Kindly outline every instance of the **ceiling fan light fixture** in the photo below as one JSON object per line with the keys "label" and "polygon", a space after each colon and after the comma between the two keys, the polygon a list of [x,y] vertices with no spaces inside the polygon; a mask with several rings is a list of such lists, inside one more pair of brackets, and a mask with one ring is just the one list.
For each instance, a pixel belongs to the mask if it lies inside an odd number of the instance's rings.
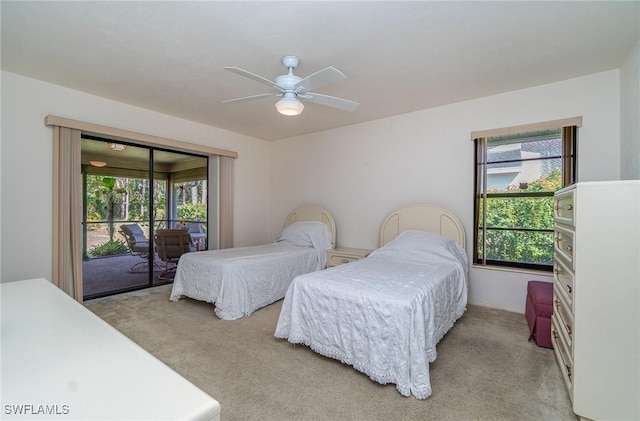
{"label": "ceiling fan light fixture", "polygon": [[276,77],[274,81],[237,67],[225,67],[224,69],[268,86],[278,92],[247,96],[223,101],[225,103],[249,101],[264,98],[283,97],[274,105],[281,115],[290,116],[300,115],[304,109],[304,105],[300,99],[326,106],[348,111],[353,111],[358,108],[359,103],[341,98],[310,92],[327,85],[344,80],[346,76],[341,72],[333,67],[329,66],[304,78],[294,75],[293,70],[299,65],[300,61],[296,56],[291,55],[282,57],[281,61],[284,67],[288,69],[287,74]]}
{"label": "ceiling fan light fixture", "polygon": [[296,116],[301,114],[304,109],[304,104],[294,97],[289,97],[285,95],[285,96],[276,103],[275,106],[278,112],[283,115],[288,116]]}
{"label": "ceiling fan light fixture", "polygon": [[126,145],[117,143],[108,143],[109,148],[114,151],[124,151],[127,147]]}
{"label": "ceiling fan light fixture", "polygon": [[107,163],[103,161],[92,161],[94,160],[90,161],[90,164],[95,167],[103,167],[107,165]]}

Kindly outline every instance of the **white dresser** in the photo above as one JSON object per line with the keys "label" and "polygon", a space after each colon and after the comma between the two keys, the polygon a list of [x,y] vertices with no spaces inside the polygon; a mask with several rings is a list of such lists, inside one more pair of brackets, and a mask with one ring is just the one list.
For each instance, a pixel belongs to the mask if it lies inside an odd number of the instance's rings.
{"label": "white dresser", "polygon": [[554,310],[552,318],[552,338],[554,349],[572,400],[574,412],[582,418],[597,420],[640,420],[640,180],[633,181],[583,182],[558,191],[555,196]]}

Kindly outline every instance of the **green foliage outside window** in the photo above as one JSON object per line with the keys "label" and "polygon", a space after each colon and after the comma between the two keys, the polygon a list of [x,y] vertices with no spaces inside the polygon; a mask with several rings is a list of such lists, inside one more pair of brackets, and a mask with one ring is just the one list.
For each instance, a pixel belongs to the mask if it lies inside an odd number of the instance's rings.
{"label": "green foliage outside window", "polygon": [[177,212],[178,219],[188,221],[207,221],[207,209],[206,204],[200,203],[186,203],[178,205]]}
{"label": "green foliage outside window", "polygon": [[476,212],[474,223],[476,245],[473,258],[474,264],[551,271],[553,267],[554,241],[554,192],[575,182],[577,126],[558,121],[556,128],[554,122],[546,122],[535,127],[529,125],[500,130],[488,136],[474,134],[476,150],[475,163],[476,169],[474,201]]}
{"label": "green foliage outside window", "polygon": [[121,240],[109,240],[109,241],[91,248],[87,253],[89,257],[93,257],[108,256],[124,254],[128,252],[128,248],[126,244]]}
{"label": "green foliage outside window", "polygon": [[[150,183],[148,179],[116,177],[107,177],[96,175],[87,175],[87,222],[99,222],[112,220],[137,221],[145,221],[151,219],[149,207]],[[162,219],[166,213],[165,208],[166,182],[157,180],[154,184],[153,210],[155,219]]]}
{"label": "green foliage outside window", "polygon": [[[99,175],[88,174],[86,178],[87,187],[86,204],[86,210],[87,230],[93,233],[94,238],[99,238],[106,222],[108,240],[90,247],[86,253],[88,257],[94,257],[115,255],[128,253],[128,246],[116,236],[116,227],[124,221],[139,221],[143,223],[150,220],[149,204],[150,184],[148,179],[120,177],[111,177]],[[153,218],[162,219],[165,215],[165,201],[166,181],[155,181],[154,196]]]}
{"label": "green foliage outside window", "polygon": [[207,216],[206,180],[197,180],[186,183],[176,183],[174,186],[177,218],[182,221],[192,221],[207,222]]}
{"label": "green foliage outside window", "polygon": [[[480,250],[481,254],[486,252],[486,260],[509,262],[525,262],[535,264],[552,265],[553,259],[553,253],[554,205],[553,192],[561,188],[560,171],[556,170],[530,184],[525,189],[512,187],[500,192],[493,190],[488,191],[486,218],[487,235],[486,242],[486,250]],[[516,193],[515,197],[491,197],[492,193]],[[549,192],[547,196],[527,196],[533,192]],[[480,232],[479,241],[479,247],[483,246]]]}

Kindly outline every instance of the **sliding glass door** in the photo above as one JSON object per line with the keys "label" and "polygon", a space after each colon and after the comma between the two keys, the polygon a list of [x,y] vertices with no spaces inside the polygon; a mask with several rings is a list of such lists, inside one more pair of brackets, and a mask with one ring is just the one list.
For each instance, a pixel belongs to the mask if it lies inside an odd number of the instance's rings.
{"label": "sliding glass door", "polygon": [[158,274],[166,272],[167,263],[159,257],[155,237],[155,230],[169,228],[182,228],[192,232],[195,247],[201,250],[207,248],[208,169],[208,157],[187,154],[83,135],[82,140],[82,172],[84,191],[83,246],[83,287],[85,300],[127,291],[144,288],[172,281],[169,275],[158,278]]}

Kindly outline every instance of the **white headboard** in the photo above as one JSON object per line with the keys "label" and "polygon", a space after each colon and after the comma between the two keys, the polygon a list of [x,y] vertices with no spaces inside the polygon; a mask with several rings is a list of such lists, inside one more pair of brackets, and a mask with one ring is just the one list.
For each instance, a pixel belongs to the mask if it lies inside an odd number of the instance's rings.
{"label": "white headboard", "polygon": [[454,239],[461,247],[465,248],[465,235],[463,226],[459,219],[452,213],[445,209],[435,205],[425,204],[415,204],[406,206],[393,211],[383,221],[380,233],[380,246],[384,245],[398,236],[402,231],[409,230],[419,230],[433,232]]}
{"label": "white headboard", "polygon": [[332,247],[335,248],[336,242],[336,227],[334,219],[330,213],[325,208],[315,205],[306,205],[299,207],[290,212],[285,221],[285,227],[297,221],[320,221],[325,223],[329,228],[332,240]]}

